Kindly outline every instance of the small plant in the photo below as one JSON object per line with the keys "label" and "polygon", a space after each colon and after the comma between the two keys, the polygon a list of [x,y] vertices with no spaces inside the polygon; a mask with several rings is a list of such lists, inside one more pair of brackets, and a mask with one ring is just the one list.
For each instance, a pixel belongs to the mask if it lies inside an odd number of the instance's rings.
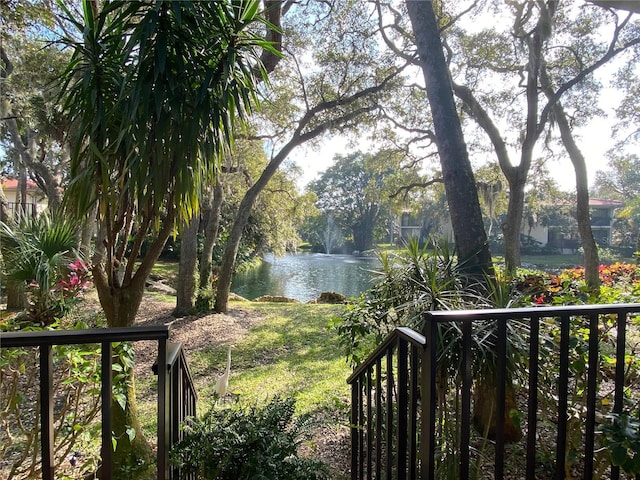
{"label": "small plant", "polygon": [[5,274],[11,281],[25,284],[29,299],[29,307],[25,316],[31,323],[42,326],[51,325],[68,313],[78,296],[88,284],[89,270],[74,250],[77,244],[76,237],[78,226],[61,216],[51,216],[43,214],[37,217],[23,216],[17,225],[1,224],[0,240],[2,240]]}
{"label": "small plant", "polygon": [[610,453],[612,465],[618,466],[628,474],[640,474],[640,420],[631,416],[627,413],[620,414],[610,414],[606,416],[611,422],[610,423],[601,425],[599,430],[604,436],[603,443]]}
{"label": "small plant", "polygon": [[292,480],[322,480],[329,479],[326,466],[320,462],[298,457],[297,448],[304,436],[307,417],[294,418],[295,403],[293,399],[284,399],[276,397],[264,406],[253,406],[246,408],[238,405],[230,406],[216,406],[200,419],[194,419],[185,426],[185,438],[174,447],[171,454],[172,460],[180,469],[181,476],[194,475],[199,479],[216,480],[244,480],[255,479]]}
{"label": "small plant", "polygon": [[195,310],[200,313],[207,312],[211,311],[213,307],[215,299],[215,293],[213,289],[209,287],[210,288],[200,288],[198,291],[195,302]]}
{"label": "small plant", "polygon": [[[100,432],[100,349],[98,345],[55,345],[53,349],[53,359],[56,373],[54,377],[54,413],[53,422],[55,441],[54,453],[57,478],[83,478],[96,470],[99,462],[99,446],[96,442]],[[0,352],[0,431],[0,478],[38,478],[41,467],[39,457],[40,405],[36,401],[39,383],[39,358],[37,352],[30,348],[3,348]],[[79,322],[70,328],[75,329],[87,328],[86,324]],[[14,327],[10,322],[2,328],[13,331]],[[31,331],[40,331],[40,327],[30,326]]]}

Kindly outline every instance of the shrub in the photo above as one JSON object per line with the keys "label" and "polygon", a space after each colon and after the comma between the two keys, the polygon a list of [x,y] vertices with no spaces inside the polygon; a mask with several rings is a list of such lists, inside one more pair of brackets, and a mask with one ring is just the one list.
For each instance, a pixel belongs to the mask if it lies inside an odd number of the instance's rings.
{"label": "shrub", "polygon": [[621,467],[627,474],[640,474],[640,421],[627,413],[620,414],[610,414],[606,416],[611,422],[600,425],[599,431],[604,437],[604,443],[610,453],[612,465]]}
{"label": "shrub", "polygon": [[465,286],[469,286],[469,281],[460,270],[452,248],[446,244],[441,245],[434,241],[433,248],[420,247],[416,241],[411,241],[404,250],[394,254],[382,253],[380,257],[381,267],[373,287],[367,291],[354,303],[349,305],[345,313],[331,322],[337,333],[340,343],[352,364],[356,365],[361,361],[394,329],[399,326],[407,326],[419,331],[422,329],[423,311],[462,308],[465,302]]}
{"label": "shrub", "polygon": [[[81,478],[96,471],[99,461],[99,445],[95,440],[100,438],[100,345],[55,345],[53,349],[54,369],[54,414],[53,421],[55,440],[54,458],[57,478]],[[34,348],[2,348],[0,352],[0,429],[0,478],[38,478],[41,473],[39,433],[40,429],[37,399],[39,380],[39,356]],[[16,329],[10,321],[0,325],[0,331]],[[87,328],[86,324],[79,322],[70,328],[81,329]],[[30,326],[30,330],[37,331],[42,328]]]}
{"label": "shrub", "polygon": [[74,251],[78,226],[64,217],[43,215],[37,217],[23,216],[17,225],[1,224],[0,237],[3,249],[5,275],[12,281],[26,284],[30,304],[26,316],[31,323],[42,325],[50,325],[67,314],[88,283],[90,276],[88,266],[83,262],[79,253]]}
{"label": "shrub", "polygon": [[209,287],[207,288],[203,288],[201,287],[198,291],[195,302],[195,310],[200,313],[205,312],[211,311],[214,305],[215,299],[215,293],[213,289]]}
{"label": "shrub", "polygon": [[304,438],[308,417],[294,418],[295,403],[293,399],[284,399],[276,397],[264,406],[252,406],[247,408],[237,405],[231,407],[225,406],[216,406],[200,419],[194,419],[185,426],[185,438],[176,445],[172,451],[172,460],[181,470],[182,475],[196,475],[197,479],[220,480],[270,479],[277,480],[320,480],[329,479],[326,466],[320,462],[299,457],[297,453],[297,447]]}

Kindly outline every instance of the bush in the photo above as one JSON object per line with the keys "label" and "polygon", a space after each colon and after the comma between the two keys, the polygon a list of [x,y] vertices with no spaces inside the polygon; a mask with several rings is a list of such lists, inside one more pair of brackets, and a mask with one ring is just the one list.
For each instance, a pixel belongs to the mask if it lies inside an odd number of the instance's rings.
{"label": "bush", "polygon": [[[96,439],[100,439],[100,345],[55,345],[52,350],[55,369],[53,389],[54,393],[54,406],[53,423],[55,435],[54,458],[57,478],[87,478],[98,468],[100,449]],[[39,383],[39,356],[35,348],[2,348],[0,352],[0,432],[0,478],[40,478],[41,463],[38,454],[40,450],[39,435],[40,431],[39,414],[36,405]],[[0,332],[15,330],[16,325],[10,321],[0,323]],[[89,328],[87,324],[79,322],[70,328],[75,329]],[[42,331],[39,327],[29,326],[30,331]]]}
{"label": "bush", "polygon": [[205,288],[200,288],[196,296],[195,305],[195,310],[200,313],[212,311],[215,300],[215,293],[213,289],[209,287]]}
{"label": "bush", "polygon": [[604,437],[604,443],[610,453],[612,465],[621,467],[627,474],[640,474],[640,421],[627,413],[620,414],[610,414],[606,416],[610,423],[600,425],[599,431]]}
{"label": "bush", "polygon": [[0,227],[0,243],[4,262],[3,271],[9,281],[18,285],[24,285],[29,298],[29,308],[25,315],[27,320],[37,325],[50,325],[67,314],[89,282],[90,273],[89,268],[83,261],[79,252],[74,252],[78,225],[61,215],[53,216],[43,214],[37,217],[24,216],[19,219],[19,223],[10,225],[2,223]]}
{"label": "bush", "polygon": [[181,470],[181,474],[185,476],[195,474],[197,479],[224,480],[266,479],[281,480],[320,480],[329,479],[326,466],[320,462],[299,457],[296,448],[305,437],[304,432],[308,417],[293,418],[295,403],[293,399],[283,399],[276,397],[263,407],[253,406],[246,408],[239,406],[227,407],[216,406],[200,419],[194,419],[185,426],[185,438],[176,445],[172,451],[172,460]]}

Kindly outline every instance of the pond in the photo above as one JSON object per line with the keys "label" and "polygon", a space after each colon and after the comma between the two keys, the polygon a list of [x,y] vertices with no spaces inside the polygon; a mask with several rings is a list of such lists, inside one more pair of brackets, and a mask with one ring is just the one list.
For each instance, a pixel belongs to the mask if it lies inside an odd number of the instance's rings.
{"label": "pond", "polygon": [[371,286],[373,275],[370,271],[379,267],[379,260],[375,258],[346,255],[333,255],[306,253],[297,253],[279,257],[267,255],[260,267],[234,275],[231,291],[245,298],[251,300],[263,295],[283,296],[306,302],[316,298],[323,292],[334,291],[350,297],[357,297]]}

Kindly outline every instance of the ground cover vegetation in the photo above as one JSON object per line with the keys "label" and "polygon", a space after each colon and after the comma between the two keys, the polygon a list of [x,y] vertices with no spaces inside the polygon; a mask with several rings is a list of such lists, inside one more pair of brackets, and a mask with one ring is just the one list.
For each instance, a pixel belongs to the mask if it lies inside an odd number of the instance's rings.
{"label": "ground cover vegetation", "polygon": [[[305,458],[325,461],[330,470],[330,478],[342,478],[348,468],[348,389],[345,380],[352,365],[362,360],[391,329],[403,324],[419,330],[424,309],[624,302],[637,301],[640,291],[640,276],[636,264],[617,263],[599,268],[603,288],[596,299],[584,283],[584,268],[567,269],[558,274],[523,270],[513,279],[502,278],[486,291],[457,270],[457,260],[447,245],[422,250],[415,243],[409,249],[385,253],[378,282],[362,298],[346,306],[236,303],[223,325],[218,315],[171,318],[172,298],[147,296],[137,324],[174,322],[172,340],[183,342],[199,395],[198,420],[187,429],[193,435],[175,451],[176,462],[194,448],[215,448],[210,459],[243,456],[260,431],[264,449],[246,461],[249,466],[263,454],[289,459],[272,467],[286,478],[304,478]],[[99,461],[95,440],[98,424],[99,353],[94,346],[58,347],[55,352],[57,369],[56,447],[60,478],[72,478],[95,469]],[[27,408],[37,386],[37,357],[24,350],[2,351],[3,435],[11,431],[8,442],[3,440],[2,463],[13,479],[38,475],[37,411]],[[600,467],[612,458],[629,472],[635,472],[636,447],[634,441],[637,429],[633,419],[623,416],[602,422],[597,461]],[[149,372],[156,350],[134,347],[142,427],[151,438],[155,428],[155,379]],[[569,401],[577,423],[581,422],[581,384],[587,359],[585,326],[578,322],[572,325],[571,374],[577,381]],[[492,388],[481,389],[493,378],[486,364],[491,362],[491,325],[485,325],[474,338],[475,405],[482,405],[481,394],[491,394]],[[454,327],[442,332],[441,367],[448,391],[459,389],[456,359],[461,334]],[[96,303],[89,294],[84,303],[47,328],[84,328],[106,324],[104,317],[87,307]],[[528,333],[525,325],[516,325],[509,331],[514,393],[522,390],[518,376],[526,368],[519,351]],[[217,377],[224,370],[226,346],[232,343],[231,394],[221,402],[212,392]],[[442,478],[455,478],[455,438],[451,437],[450,450],[439,452],[438,467]],[[609,351],[613,325],[602,325],[601,371],[605,377],[612,367]],[[507,467],[515,476],[520,469],[517,421],[512,446],[508,448]],[[637,356],[638,335],[628,338],[628,368],[634,378],[640,378]],[[246,478],[231,468],[239,464],[220,461],[217,478]],[[473,461],[477,473],[490,458],[487,443],[478,442],[479,450]],[[542,426],[555,409],[555,399],[542,396],[540,408]],[[547,324],[545,347],[551,357],[558,326]],[[627,411],[638,409],[637,386],[628,385]],[[3,320],[3,330],[25,327],[23,319]],[[551,365],[544,378],[550,385],[539,391],[551,393],[555,377]],[[448,405],[440,412],[453,420],[455,405]],[[293,451],[303,452],[300,465],[289,458]],[[578,450],[580,439],[570,439],[570,453]],[[54,297],[70,295],[67,291],[51,288]],[[126,347],[117,354],[134,361]],[[188,468],[203,468],[203,464],[193,461]],[[302,429],[288,430],[289,420]],[[541,469],[549,467],[541,452]],[[456,424],[441,417],[440,425]],[[444,427],[440,435],[454,435]],[[276,413],[283,422],[272,423]],[[318,476],[324,470],[313,467]],[[606,408],[608,396],[601,401]]]}
{"label": "ground cover vegetation", "polygon": [[[507,308],[537,305],[574,305],[596,303],[637,302],[640,294],[640,273],[635,263],[615,263],[598,267],[602,288],[596,293],[586,284],[584,267],[567,269],[555,274],[532,270],[519,270],[515,276],[507,275],[500,270],[496,277],[484,283],[471,281],[459,268],[458,261],[445,245],[428,250],[412,244],[405,252],[383,254],[378,283],[356,302],[349,305],[346,313],[333,321],[341,342],[353,365],[358,365],[396,326],[408,326],[418,331],[424,328],[423,311],[487,308]],[[611,414],[612,392],[605,389],[599,393],[600,434],[596,438],[596,478],[601,478],[610,463],[621,466],[628,475],[636,474],[640,452],[635,447],[639,431],[628,422],[640,405],[640,374],[638,320],[634,319],[626,345],[624,361],[631,379],[626,387],[625,412],[618,417]],[[439,324],[438,331],[438,432],[444,440],[436,454],[438,478],[458,478],[457,421],[460,415],[458,399],[461,386],[460,359],[462,332],[456,324]],[[475,478],[483,478],[483,465],[492,461],[489,439],[497,421],[491,414],[491,405],[495,405],[495,322],[474,325],[473,344],[473,420],[477,436],[474,445],[472,472]],[[505,440],[513,444],[507,448],[507,470],[512,479],[523,475],[521,462],[522,410],[526,410],[520,394],[526,387],[522,380],[528,367],[527,357],[529,328],[527,323],[509,322],[507,333],[508,374],[506,391]],[[577,319],[571,324],[570,371],[572,386],[568,395],[571,415],[570,426],[583,424],[589,331],[587,319]],[[552,392],[557,381],[557,351],[559,328],[554,321],[542,325],[540,335],[541,341],[540,368],[544,373],[539,388],[541,425],[553,425],[556,399]],[[600,358],[599,372],[605,378],[613,373],[614,359],[615,318],[599,326]],[[572,479],[572,469],[579,469],[578,454],[582,447],[579,427],[568,439],[568,476]],[[547,452],[541,452],[538,459],[541,478],[548,478],[554,446],[549,442]],[[625,435],[621,430],[625,424],[628,428]]]}
{"label": "ground cover vegetation", "polygon": [[210,410],[205,416],[190,423],[186,428],[187,438],[178,444],[173,452],[175,463],[182,467],[186,474],[196,474],[197,478],[228,480],[259,477],[287,480],[319,480],[329,478],[327,466],[321,462],[299,458],[297,449],[301,433],[305,426],[303,417],[299,417],[293,422],[294,401],[275,398],[263,407],[216,409]]}

